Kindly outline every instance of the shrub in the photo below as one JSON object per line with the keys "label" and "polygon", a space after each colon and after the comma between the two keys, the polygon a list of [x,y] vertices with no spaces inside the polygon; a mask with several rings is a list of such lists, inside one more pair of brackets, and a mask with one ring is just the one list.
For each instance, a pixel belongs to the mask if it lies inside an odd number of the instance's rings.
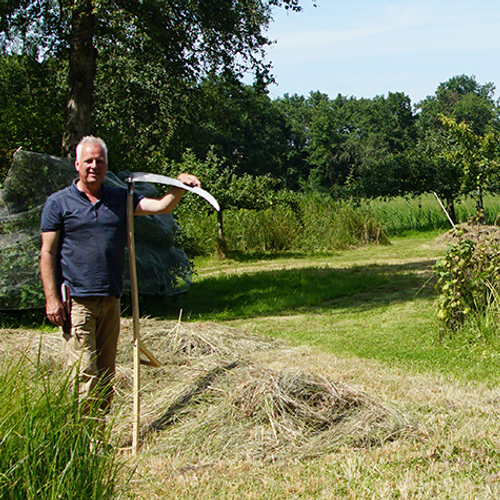
{"label": "shrub", "polygon": [[500,266],[500,248],[499,243],[495,236],[484,232],[479,232],[474,240],[464,235],[463,230],[457,230],[458,239],[456,243],[448,247],[445,257],[439,260],[434,267],[434,273],[437,278],[436,284],[438,317],[447,329],[454,330],[473,312],[483,312],[495,299],[499,288]]}

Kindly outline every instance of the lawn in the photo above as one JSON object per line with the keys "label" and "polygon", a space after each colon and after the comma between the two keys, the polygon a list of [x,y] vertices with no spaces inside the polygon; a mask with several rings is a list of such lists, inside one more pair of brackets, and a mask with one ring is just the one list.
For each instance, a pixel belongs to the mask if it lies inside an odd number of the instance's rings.
{"label": "lawn", "polygon": [[390,246],[370,246],[318,255],[282,255],[235,258],[222,261],[215,259],[200,259],[195,262],[196,275],[190,292],[169,305],[146,306],[147,311],[158,317],[173,318],[181,311],[184,321],[216,321],[269,337],[283,339],[294,345],[310,346],[338,356],[371,359],[415,372],[441,374],[467,382],[481,382],[496,385],[500,369],[500,356],[483,346],[466,346],[441,338],[435,312],[432,266],[445,251],[446,243],[438,232],[420,232],[392,239]]}
{"label": "lawn", "polygon": [[[500,422],[498,376],[500,365],[498,353],[486,344],[454,342],[440,335],[435,317],[432,265],[445,251],[445,242],[435,233],[417,233],[393,239],[390,245],[364,247],[327,254],[303,255],[257,255],[225,259],[199,259],[194,263],[197,271],[190,293],[168,302],[150,299],[141,301],[143,342],[164,362],[160,369],[142,368],[142,446],[138,458],[122,455],[125,470],[134,471],[127,487],[132,498],[225,499],[322,499],[329,498],[494,499],[500,495]],[[117,398],[113,410],[115,441],[123,444],[130,432],[131,394],[131,318],[124,315],[118,362]],[[6,352],[9,340],[25,352],[24,343],[38,342],[37,332],[9,331],[1,335],[0,352]],[[53,356],[57,333],[48,332],[41,336],[49,357]],[[344,411],[332,416],[325,413],[324,402],[332,399]]]}

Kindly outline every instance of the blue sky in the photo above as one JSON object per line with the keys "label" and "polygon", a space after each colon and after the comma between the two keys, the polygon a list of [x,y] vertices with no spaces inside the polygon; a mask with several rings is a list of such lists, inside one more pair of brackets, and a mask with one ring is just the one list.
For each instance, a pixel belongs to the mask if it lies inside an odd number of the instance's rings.
{"label": "blue sky", "polygon": [[390,92],[402,92],[410,96],[413,104],[434,93],[438,85],[456,75],[474,75],[480,84],[492,82],[497,86],[495,97],[500,99],[500,0],[318,0],[319,7],[313,8],[311,0],[301,0],[304,10],[299,13],[288,13],[280,8],[276,10],[267,36],[277,42],[268,51],[268,60],[273,63],[273,72],[278,83],[269,88],[272,99],[285,93],[307,95],[312,91],[318,90],[334,97],[338,95],[372,98],[376,95],[386,95]]}

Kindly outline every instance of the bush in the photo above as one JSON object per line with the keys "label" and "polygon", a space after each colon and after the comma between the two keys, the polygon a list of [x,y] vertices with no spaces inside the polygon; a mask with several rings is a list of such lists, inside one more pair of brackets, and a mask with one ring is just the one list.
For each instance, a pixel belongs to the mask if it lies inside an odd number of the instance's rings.
{"label": "bush", "polygon": [[434,268],[434,273],[437,278],[436,284],[438,317],[448,330],[454,330],[464,323],[465,319],[472,313],[485,311],[498,295],[500,271],[500,247],[496,236],[480,231],[474,241],[465,235],[460,228],[457,232],[458,239],[456,243],[448,247],[445,257],[437,262]]}

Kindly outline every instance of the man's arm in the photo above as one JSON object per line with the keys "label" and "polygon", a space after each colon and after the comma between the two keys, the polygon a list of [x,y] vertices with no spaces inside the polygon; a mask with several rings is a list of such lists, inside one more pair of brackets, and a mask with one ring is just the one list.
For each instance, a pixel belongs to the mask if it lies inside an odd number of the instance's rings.
{"label": "man's arm", "polygon": [[[167,193],[160,199],[150,198],[142,198],[137,205],[134,212],[135,215],[166,214],[170,213],[178,203],[182,197],[185,191],[183,189],[175,187],[171,187]],[[196,176],[182,172],[177,178],[178,180],[187,185],[193,187],[202,187],[199,180]]]}
{"label": "man's arm", "polygon": [[62,326],[66,317],[66,313],[63,305],[60,300],[56,282],[56,259],[57,255],[60,231],[42,232],[42,241],[40,265],[40,269],[46,302],[46,314],[48,319],[55,325]]}

